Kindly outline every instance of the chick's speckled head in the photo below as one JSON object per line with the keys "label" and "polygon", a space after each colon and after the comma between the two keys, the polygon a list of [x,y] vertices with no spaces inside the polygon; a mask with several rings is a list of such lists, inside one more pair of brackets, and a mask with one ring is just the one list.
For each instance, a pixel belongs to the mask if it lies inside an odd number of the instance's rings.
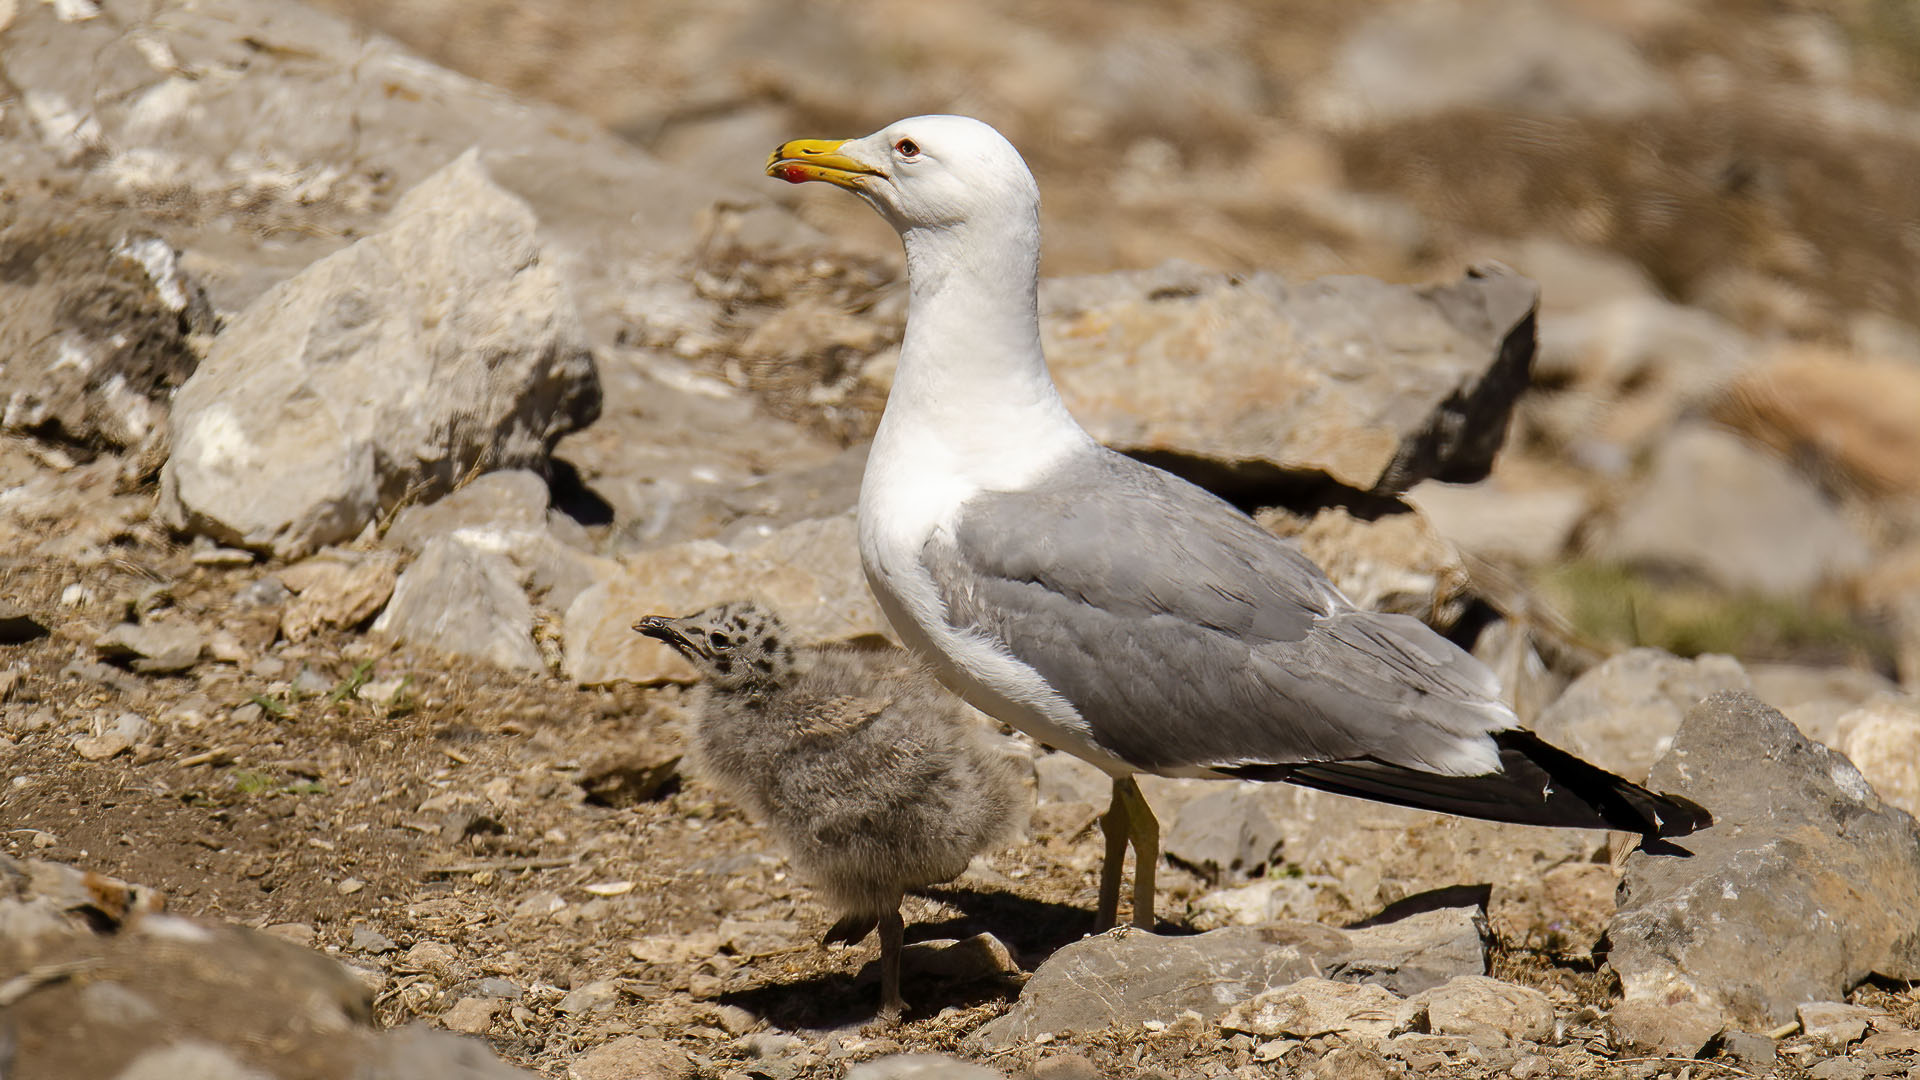
{"label": "chick's speckled head", "polygon": [[795,672],[795,654],[782,621],[770,611],[751,601],[733,601],[679,617],[649,615],[633,625],[635,631],[670,645],[688,659],[712,684],[724,689],[776,688]]}

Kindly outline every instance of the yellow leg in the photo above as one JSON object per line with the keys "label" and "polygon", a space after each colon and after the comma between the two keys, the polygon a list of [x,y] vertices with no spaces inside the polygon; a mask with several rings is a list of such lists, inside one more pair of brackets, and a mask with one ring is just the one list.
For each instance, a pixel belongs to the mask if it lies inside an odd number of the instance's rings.
{"label": "yellow leg", "polygon": [[1132,925],[1151,932],[1155,926],[1155,875],[1159,854],[1159,824],[1136,782],[1129,777],[1115,782],[1115,804],[1124,804],[1128,835],[1135,851],[1135,872],[1133,898]]}
{"label": "yellow leg", "polygon": [[1113,797],[1108,811],[1100,819],[1106,843],[1106,853],[1102,868],[1099,904],[1096,917],[1095,933],[1103,933],[1117,924],[1120,887],[1125,855],[1129,837],[1127,802],[1123,795],[1122,784],[1131,785],[1133,781],[1116,779],[1113,784]]}

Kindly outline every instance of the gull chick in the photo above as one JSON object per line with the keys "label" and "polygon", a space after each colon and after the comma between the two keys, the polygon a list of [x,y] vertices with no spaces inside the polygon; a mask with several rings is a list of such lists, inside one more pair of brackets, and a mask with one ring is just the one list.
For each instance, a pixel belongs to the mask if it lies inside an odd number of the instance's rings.
{"label": "gull chick", "polygon": [[706,687],[693,732],[695,762],[702,774],[774,835],[797,869],[843,914],[824,941],[856,943],[877,927],[881,946],[881,1018],[896,1020],[905,1007],[899,991],[905,891],[957,878],[973,856],[1001,847],[1016,834],[1021,795],[1012,759],[987,745],[963,706],[897,650],[864,650],[841,646],[796,647],[777,616],[752,602],[731,602],[682,617],[648,616],[633,629],[674,647],[702,673]]}
{"label": "gull chick", "polygon": [[1652,838],[1682,835],[1711,822],[1707,812],[1680,797],[1658,795],[1551,746],[1520,727],[1489,668],[1418,620],[1359,609],[1295,545],[1272,536],[1228,503],[1181,479],[1100,446],[1068,413],[1043,358],[1038,320],[1039,189],[1016,149],[989,125],[961,116],[919,116],[854,140],[791,140],[773,151],[766,172],[789,182],[823,181],[870,203],[902,236],[909,279],[908,315],[896,372],[864,474],[857,515],[861,560],[876,599],[903,643],[934,664],[937,677],[982,711],[1103,769],[1113,778],[1114,805],[1102,820],[1108,842],[1096,926],[1116,921],[1122,857],[1130,841],[1136,852],[1133,922],[1151,929],[1158,827],[1133,774],[1288,781],[1358,797],[1497,821],[1631,831]]}

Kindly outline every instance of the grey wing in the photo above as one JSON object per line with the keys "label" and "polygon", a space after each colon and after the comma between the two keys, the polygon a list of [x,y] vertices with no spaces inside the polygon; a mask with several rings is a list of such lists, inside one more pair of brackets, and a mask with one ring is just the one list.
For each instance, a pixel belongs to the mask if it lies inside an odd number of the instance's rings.
{"label": "grey wing", "polygon": [[922,553],[955,623],[987,636],[1035,670],[1082,714],[1096,742],[1142,770],[1173,773],[1266,764],[1367,760],[1452,775],[1498,769],[1498,754],[1486,733],[1515,726],[1491,673],[1470,656],[1411,617],[1358,612],[1296,547],[1265,532],[1228,503],[1163,472],[1111,453],[1081,461],[1029,491],[985,494],[969,500],[950,540],[934,539]]}

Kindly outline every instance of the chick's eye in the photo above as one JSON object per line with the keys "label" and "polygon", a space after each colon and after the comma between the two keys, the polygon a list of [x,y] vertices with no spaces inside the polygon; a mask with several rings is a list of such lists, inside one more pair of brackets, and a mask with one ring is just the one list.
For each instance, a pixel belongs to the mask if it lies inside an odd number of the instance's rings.
{"label": "chick's eye", "polygon": [[711,646],[716,649],[724,649],[729,648],[731,643],[729,638],[725,634],[716,631],[711,633],[709,639]]}
{"label": "chick's eye", "polygon": [[919,155],[920,150],[916,143],[910,139],[903,138],[895,143],[894,149],[900,156],[911,158]]}

